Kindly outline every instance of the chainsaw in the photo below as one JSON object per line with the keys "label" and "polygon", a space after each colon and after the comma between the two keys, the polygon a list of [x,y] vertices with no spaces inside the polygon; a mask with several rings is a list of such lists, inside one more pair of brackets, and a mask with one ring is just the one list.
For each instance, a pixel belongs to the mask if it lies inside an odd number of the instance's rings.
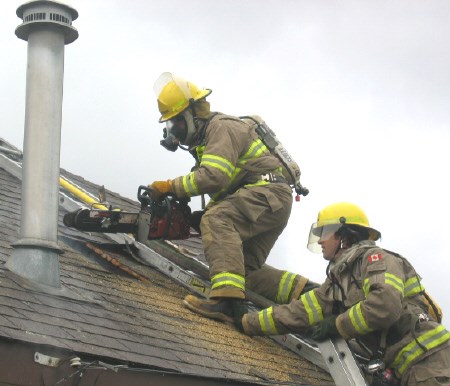
{"label": "chainsaw", "polygon": [[104,206],[104,204],[95,204],[89,208],[82,208],[64,215],[63,220],[64,225],[86,232],[117,233],[129,233],[133,234],[137,241],[143,242],[147,240],[159,239],[172,240],[186,239],[190,237],[190,222],[191,210],[188,205],[189,199],[180,200],[171,195],[164,195],[160,200],[156,201],[151,198],[150,193],[152,189],[146,186],[139,186],[137,196],[138,200],[141,204],[141,208],[139,212],[130,212],[113,209],[96,209],[94,205],[100,205]]}

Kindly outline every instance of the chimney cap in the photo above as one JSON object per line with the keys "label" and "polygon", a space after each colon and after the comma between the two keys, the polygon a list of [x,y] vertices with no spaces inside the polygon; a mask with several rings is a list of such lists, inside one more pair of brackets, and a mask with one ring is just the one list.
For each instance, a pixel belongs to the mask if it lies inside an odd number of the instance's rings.
{"label": "chimney cap", "polygon": [[51,0],[33,0],[19,6],[16,11],[16,15],[23,20],[23,23],[16,28],[16,36],[23,40],[28,40],[28,36],[33,29],[39,26],[51,27],[56,27],[64,32],[65,40],[65,44],[69,44],[78,38],[78,31],[72,25],[72,21],[78,18],[78,12],[72,7],[62,2]]}
{"label": "chimney cap", "polygon": [[78,17],[78,12],[72,7],[62,2],[53,0],[32,0],[28,2],[23,4],[17,8],[16,13],[16,14],[19,18],[23,18],[23,13],[25,8],[36,5],[52,5],[59,6],[66,9],[67,11],[71,13],[72,19],[72,21],[77,19]]}

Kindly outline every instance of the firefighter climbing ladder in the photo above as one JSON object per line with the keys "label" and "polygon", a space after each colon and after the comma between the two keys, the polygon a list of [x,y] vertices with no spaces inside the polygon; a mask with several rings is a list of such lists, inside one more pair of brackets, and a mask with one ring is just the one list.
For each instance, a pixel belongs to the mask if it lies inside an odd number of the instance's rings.
{"label": "firefighter climbing ladder", "polygon": [[[299,336],[289,334],[284,336],[271,337],[273,340],[322,368],[329,371],[336,384],[340,386],[363,386],[368,385],[353,355],[346,342],[342,338],[326,341],[318,344],[318,349],[306,340]],[[209,289],[209,283],[199,277],[195,274],[180,267],[143,244],[137,242],[131,237],[125,234],[104,234],[110,239],[120,244],[129,246],[133,245],[133,256],[140,261],[157,269],[193,292],[202,296],[207,296]],[[20,159],[20,151],[14,147],[6,148],[4,142],[0,148],[0,167],[4,169],[16,177],[22,180],[21,162],[10,159],[9,154]],[[60,204],[66,211],[72,211],[83,206],[63,193],[60,193]]]}

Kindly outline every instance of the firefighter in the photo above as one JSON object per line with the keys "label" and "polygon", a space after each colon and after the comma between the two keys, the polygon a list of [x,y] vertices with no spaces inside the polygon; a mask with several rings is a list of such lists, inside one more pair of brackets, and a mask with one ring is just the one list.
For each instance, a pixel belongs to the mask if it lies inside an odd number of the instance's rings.
{"label": "firefighter", "polygon": [[174,151],[180,148],[188,150],[195,159],[196,165],[188,174],[166,181],[156,181],[149,185],[153,190],[152,195],[154,199],[171,192],[178,198],[190,197],[207,194],[211,197],[201,217],[200,228],[205,255],[210,269],[211,292],[208,300],[189,295],[183,300],[186,307],[207,317],[233,323],[233,307],[242,308],[246,288],[251,289],[278,303],[287,303],[294,298],[298,298],[305,288],[310,288],[313,284],[300,275],[275,269],[265,263],[271,249],[288,222],[292,204],[292,190],[283,175],[281,162],[268,151],[250,124],[236,117],[210,111],[210,104],[205,99],[212,91],[208,89],[200,89],[196,85],[170,73],[163,73],[157,80],[154,87],[161,116],[158,122],[165,122],[164,138],[160,143],[169,150]]}
{"label": "firefighter", "polygon": [[[380,232],[370,226],[366,215],[363,210],[354,204],[342,202],[325,207],[318,215],[317,221],[312,225],[308,242],[308,250],[322,254],[324,259],[329,261],[326,280],[321,286],[303,294],[300,298],[287,305],[274,306],[270,308],[236,317],[237,324],[247,335],[276,335],[294,332],[308,334],[317,341],[340,336],[349,341],[352,347],[373,361],[381,361],[403,385],[450,385],[450,334],[440,322],[442,317],[441,309],[429,298],[413,266],[402,255],[379,248],[374,242],[380,238]],[[374,374],[373,384],[388,384],[376,382],[387,377],[388,373],[380,371]]]}

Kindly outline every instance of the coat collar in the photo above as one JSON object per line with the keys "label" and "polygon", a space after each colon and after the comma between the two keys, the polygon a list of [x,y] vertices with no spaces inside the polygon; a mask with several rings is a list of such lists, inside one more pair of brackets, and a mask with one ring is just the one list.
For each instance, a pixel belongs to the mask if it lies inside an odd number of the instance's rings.
{"label": "coat collar", "polygon": [[335,261],[330,263],[330,272],[336,276],[338,276],[360,256],[363,249],[365,250],[376,247],[376,242],[368,240],[364,240],[353,245],[348,249],[340,256]]}

